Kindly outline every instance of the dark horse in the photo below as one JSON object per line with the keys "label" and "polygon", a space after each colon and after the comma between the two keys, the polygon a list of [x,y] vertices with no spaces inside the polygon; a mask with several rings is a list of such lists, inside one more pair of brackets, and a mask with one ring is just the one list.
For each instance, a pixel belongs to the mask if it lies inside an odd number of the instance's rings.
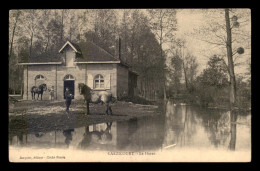
{"label": "dark horse", "polygon": [[31,89],[32,99],[35,99],[35,94],[38,94],[37,101],[39,97],[40,94],[41,96],[41,101],[42,99],[43,90],[44,91],[48,90],[47,89],[47,85],[46,84],[42,84],[38,86],[39,87],[33,86]]}
{"label": "dark horse", "polygon": [[111,104],[115,102],[116,100],[112,95],[112,93],[105,91],[94,92],[91,88],[86,85],[82,83],[81,82],[78,86],[79,90],[80,90],[80,94],[84,96],[84,101],[85,99],[87,110],[88,115],[89,113],[89,103],[93,103],[96,104],[100,103],[105,104],[107,108],[106,113],[108,115],[110,110],[110,114],[112,115],[112,113]]}

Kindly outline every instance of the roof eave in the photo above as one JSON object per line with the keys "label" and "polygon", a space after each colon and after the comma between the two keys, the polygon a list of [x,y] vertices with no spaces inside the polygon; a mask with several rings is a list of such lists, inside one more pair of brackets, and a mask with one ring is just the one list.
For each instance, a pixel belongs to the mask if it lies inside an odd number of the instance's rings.
{"label": "roof eave", "polygon": [[131,66],[124,62],[120,61],[120,64],[125,66],[129,68],[131,67]]}
{"label": "roof eave", "polygon": [[130,72],[138,76],[140,75],[137,73],[137,72],[129,70],[129,72]]}
{"label": "roof eave", "polygon": [[120,63],[120,61],[87,61],[83,62],[75,62],[73,63],[80,64],[93,64],[91,63],[95,64],[106,63]]}
{"label": "roof eave", "polygon": [[19,63],[16,65],[56,65],[54,64],[58,65],[56,64],[62,64],[62,62],[42,62],[40,63]]}

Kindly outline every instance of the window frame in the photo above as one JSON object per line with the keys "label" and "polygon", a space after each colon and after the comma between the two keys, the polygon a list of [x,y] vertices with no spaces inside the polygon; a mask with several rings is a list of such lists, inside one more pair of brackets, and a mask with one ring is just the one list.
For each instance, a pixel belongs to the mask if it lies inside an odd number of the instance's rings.
{"label": "window frame", "polygon": [[[94,87],[93,85],[94,89],[99,90],[104,90],[105,88],[105,79],[103,75],[99,74],[98,74],[94,77],[93,81]],[[98,81],[98,83],[97,85],[96,81]],[[103,84],[100,83],[103,82]],[[103,87],[100,86],[103,85]],[[98,87],[97,86],[98,84]]]}
{"label": "window frame", "polygon": [[[68,74],[64,76],[64,81],[76,80],[75,79],[75,77],[73,75],[69,74]],[[67,77],[69,78],[66,78]]]}
{"label": "window frame", "polygon": [[[45,80],[45,77],[42,75],[40,74],[35,76],[35,81],[40,80]],[[39,77],[39,78],[36,77],[40,76]]]}

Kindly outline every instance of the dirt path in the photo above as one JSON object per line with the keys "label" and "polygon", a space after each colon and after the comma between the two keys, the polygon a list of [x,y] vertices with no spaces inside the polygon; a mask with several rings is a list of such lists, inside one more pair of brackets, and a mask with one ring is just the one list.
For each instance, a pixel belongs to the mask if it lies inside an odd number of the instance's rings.
{"label": "dirt path", "polygon": [[69,117],[65,112],[65,106],[64,101],[21,101],[23,102],[18,102],[13,106],[9,108],[9,134],[20,134],[29,133],[46,132],[54,130],[61,130],[95,124],[99,123],[116,121],[121,120],[127,120],[131,118],[137,117],[141,117],[149,115],[156,115],[161,113],[157,105],[143,105],[135,104],[127,102],[118,102],[112,105],[113,115],[105,115],[106,106],[97,104],[90,104],[90,115],[85,115],[85,106],[83,101],[73,101],[70,110]]}

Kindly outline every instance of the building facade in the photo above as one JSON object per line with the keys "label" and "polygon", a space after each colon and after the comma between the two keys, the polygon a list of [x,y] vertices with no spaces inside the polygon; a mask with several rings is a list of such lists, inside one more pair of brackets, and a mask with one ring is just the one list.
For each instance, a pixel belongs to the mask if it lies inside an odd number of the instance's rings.
{"label": "building facade", "polygon": [[[86,44],[80,46],[68,41],[67,41],[59,51],[56,56],[46,57],[44,55],[30,58],[26,61],[22,61],[18,64],[24,66],[24,81],[23,85],[24,89],[23,98],[25,100],[31,100],[31,88],[34,86],[38,86],[44,83],[49,88],[54,87],[56,101],[64,99],[65,88],[68,87],[74,96],[75,99],[83,99],[83,97],[80,93],[78,87],[79,83],[83,83],[87,85],[95,91],[110,91],[115,98],[125,95],[133,96],[137,85],[137,74],[130,70],[130,66],[124,63],[118,58],[115,57],[97,45],[92,42],[84,43]],[[43,100],[49,100],[49,94],[48,90],[43,93]]]}

